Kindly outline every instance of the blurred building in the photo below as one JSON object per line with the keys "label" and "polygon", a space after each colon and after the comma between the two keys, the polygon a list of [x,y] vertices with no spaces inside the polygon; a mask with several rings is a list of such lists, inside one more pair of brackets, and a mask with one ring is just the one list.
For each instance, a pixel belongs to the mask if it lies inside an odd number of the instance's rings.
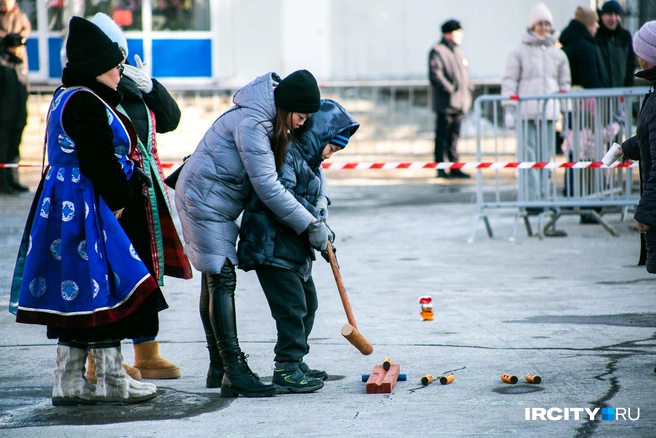
{"label": "blurred building", "polygon": [[[27,0],[18,3],[32,20],[33,32],[28,42],[31,81],[35,83],[57,83],[62,69],[61,50],[64,30],[71,15],[81,15],[90,18],[97,12],[108,13],[125,30],[130,50],[130,63],[137,52],[146,61],[154,76],[168,83],[186,85],[241,84],[266,71],[275,71],[283,75],[300,68],[310,69],[320,81],[427,80],[427,57],[430,46],[440,38],[440,24],[450,18],[460,19],[465,33],[464,47],[470,59],[470,68],[474,80],[495,82],[500,78],[508,51],[517,44],[526,26],[530,9],[538,0],[343,0]],[[623,0],[627,15],[623,23],[633,32],[645,21],[656,19],[655,0]],[[572,0],[543,0],[553,13],[556,29],[564,29],[578,4],[600,5],[604,1]]]}

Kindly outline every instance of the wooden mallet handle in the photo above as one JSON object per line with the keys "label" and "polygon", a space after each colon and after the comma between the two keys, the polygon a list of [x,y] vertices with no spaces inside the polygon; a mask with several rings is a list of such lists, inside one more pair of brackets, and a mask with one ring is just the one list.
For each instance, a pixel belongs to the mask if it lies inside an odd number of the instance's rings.
{"label": "wooden mallet handle", "polygon": [[344,325],[341,330],[343,336],[364,355],[370,355],[373,351],[373,346],[358,332],[354,317],[345,289],[334,254],[331,243],[327,242],[327,251],[329,260],[344,309],[349,323]]}
{"label": "wooden mallet handle", "polygon": [[332,247],[332,245],[329,241],[327,244],[327,251],[331,267],[346,315],[348,323],[352,326],[357,330],[357,326],[350,304],[349,300],[347,296],[340,272],[335,257]]}

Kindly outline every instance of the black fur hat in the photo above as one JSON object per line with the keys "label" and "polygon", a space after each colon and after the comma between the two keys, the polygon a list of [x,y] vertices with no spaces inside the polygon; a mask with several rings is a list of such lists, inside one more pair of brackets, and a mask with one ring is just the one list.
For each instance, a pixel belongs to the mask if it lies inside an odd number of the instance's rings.
{"label": "black fur hat", "polygon": [[96,77],[118,66],[124,59],[123,54],[117,43],[115,43],[97,26],[91,22],[81,17],[74,16],[69,23],[69,30],[66,45],[66,51],[68,59],[66,67],[88,76]]}

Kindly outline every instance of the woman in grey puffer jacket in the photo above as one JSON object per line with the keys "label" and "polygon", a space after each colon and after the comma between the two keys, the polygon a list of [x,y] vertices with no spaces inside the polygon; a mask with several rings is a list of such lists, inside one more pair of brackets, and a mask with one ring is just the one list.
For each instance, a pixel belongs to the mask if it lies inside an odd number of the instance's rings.
{"label": "woman in grey puffer jacket", "polygon": [[[553,20],[550,10],[542,3],[538,3],[530,11],[529,26],[522,38],[522,43],[509,54],[501,84],[501,93],[507,96],[512,95],[553,94],[570,89],[570,72],[568,59],[562,50],[555,46],[560,32],[553,30]],[[504,122],[507,128],[514,128],[517,122],[524,124],[523,154],[518,154],[517,160],[530,162],[541,161],[548,161],[555,148],[551,141],[554,137],[554,124],[560,115],[559,101],[551,98],[544,107],[544,101],[527,101],[522,104],[521,120],[516,121],[516,101],[504,102],[505,110]],[[521,171],[523,176],[528,174],[528,193],[523,200],[528,201],[540,200],[540,190],[539,169]],[[542,144],[539,140],[543,122],[546,127],[548,144]],[[529,208],[529,213],[534,210]]]}
{"label": "woman in grey puffer jacket", "polygon": [[307,231],[313,246],[324,247],[328,239],[326,228],[286,190],[278,180],[277,169],[283,165],[274,159],[274,151],[285,149],[290,138],[290,131],[300,127],[310,115],[319,109],[320,94],[316,80],[309,71],[301,70],[291,74],[282,80],[273,72],[257,78],[238,91],[233,98],[234,106],[215,121],[184,166],[176,183],[175,198],[185,242],[185,253],[195,268],[202,272],[200,310],[210,353],[210,367],[207,378],[207,387],[222,387],[221,396],[269,396],[278,392],[274,385],[262,383],[246,364],[246,356],[240,349],[237,336],[234,300],[237,258],[235,247],[239,228],[236,221],[243,210],[248,196],[253,189],[279,219],[297,233]]}

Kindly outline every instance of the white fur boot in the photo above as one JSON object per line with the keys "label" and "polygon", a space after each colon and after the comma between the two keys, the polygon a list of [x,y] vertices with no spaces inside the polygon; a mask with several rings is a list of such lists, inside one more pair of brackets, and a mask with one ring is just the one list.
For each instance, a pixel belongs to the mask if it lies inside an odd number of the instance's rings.
{"label": "white fur boot", "polygon": [[142,402],[153,398],[157,396],[157,389],[155,385],[148,383],[139,382],[129,377],[122,365],[123,359],[119,346],[111,348],[91,348],[90,353],[95,360],[97,381],[95,395],[94,399],[98,401],[134,403]]}
{"label": "white fur boot", "polygon": [[57,366],[55,370],[55,381],[53,386],[52,403],[54,406],[91,405],[95,404],[95,386],[87,381],[84,376],[87,353],[86,349],[75,348],[58,344],[57,349]]}

